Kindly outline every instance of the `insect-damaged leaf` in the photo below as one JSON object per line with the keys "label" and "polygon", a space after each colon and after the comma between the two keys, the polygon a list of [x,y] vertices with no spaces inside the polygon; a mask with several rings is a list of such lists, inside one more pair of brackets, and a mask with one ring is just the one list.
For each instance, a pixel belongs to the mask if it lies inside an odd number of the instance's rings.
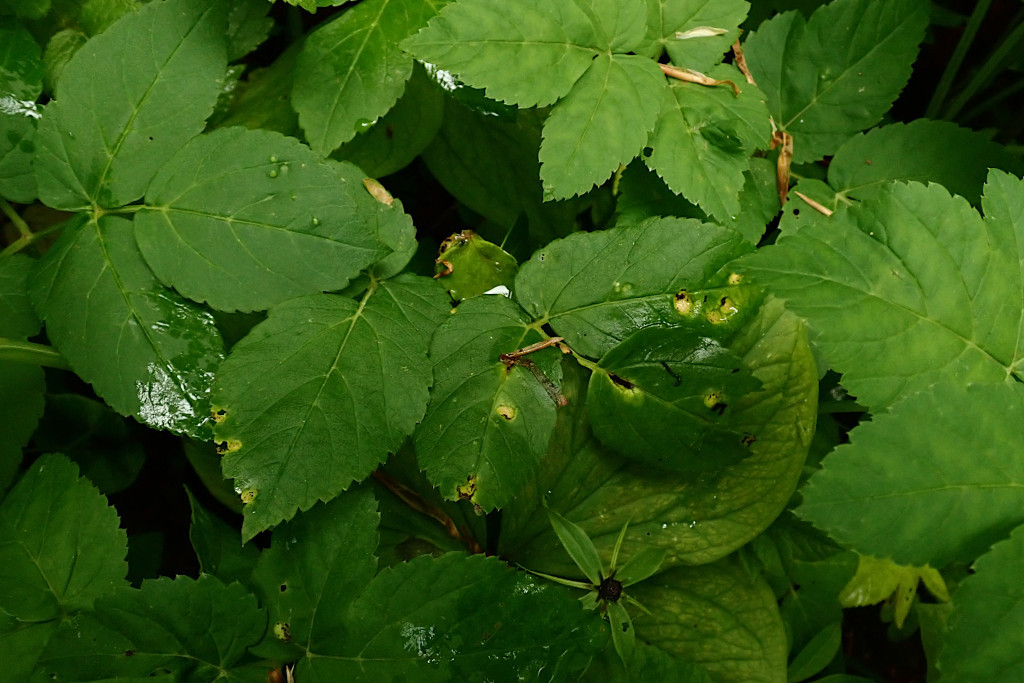
{"label": "insect-damaged leaf", "polygon": [[[739,36],[739,25],[746,19],[749,3],[744,0],[647,0],[647,37],[642,49],[636,52],[657,59],[666,50],[672,63],[678,66],[704,72],[722,60],[725,52]],[[701,29],[712,29],[695,37],[689,32]]]}
{"label": "insect-damaged leaf", "polygon": [[222,129],[194,138],[161,169],[147,190],[145,207],[136,216],[136,235],[141,251],[159,278],[191,299],[206,302],[219,310],[261,310],[294,296],[341,289],[361,270],[388,252],[377,238],[383,227],[409,222],[399,206],[387,207],[374,200],[362,186],[362,172],[347,163],[324,162],[298,141],[274,132],[237,128]]}
{"label": "insect-damaged leaf", "polygon": [[46,106],[37,137],[39,150],[35,164],[41,200],[49,206],[62,209],[80,209],[95,204],[105,207],[118,207],[140,198],[151,178],[181,145],[201,131],[218,97],[227,65],[225,41],[226,3],[201,0],[170,0],[151,3],[129,14],[84,45],[67,64],[58,83],[55,100]]}
{"label": "insect-damaged leaf", "polygon": [[431,370],[427,355],[430,336],[449,308],[442,288],[435,281],[405,274],[393,280],[373,283],[359,302],[336,294],[296,298],[271,309],[269,317],[236,345],[218,373],[213,402],[222,415],[214,433],[227,454],[222,460],[224,475],[233,479],[246,504],[242,537],[247,540],[260,531],[292,517],[297,509],[308,509],[319,500],[330,500],[357,480],[364,478],[411,433],[426,407]]}
{"label": "insect-damaged leaf", "polygon": [[555,422],[556,399],[553,395],[560,380],[559,351],[550,348],[523,356],[521,360],[507,365],[500,357],[544,339],[530,323],[529,317],[515,304],[504,297],[491,295],[470,299],[462,303],[436,333],[431,344],[431,358],[434,365],[434,383],[426,416],[413,437],[419,461],[430,479],[447,499],[469,499],[486,510],[503,506],[528,477],[545,450]]}
{"label": "insect-damaged leaf", "polygon": [[45,324],[49,338],[79,376],[91,383],[98,394],[119,413],[132,416],[153,427],[193,435],[204,435],[209,415],[208,395],[215,370],[222,356],[222,343],[212,315],[159,284],[145,263],[135,243],[131,223],[123,218],[109,215],[92,221],[83,214],[71,220],[54,246],[41,259],[32,280],[30,295]]}
{"label": "insect-damaged leaf", "polygon": [[741,397],[760,388],[760,383],[742,365],[740,358],[714,340],[680,327],[651,326],[641,329],[605,354],[591,376],[587,401],[590,419],[597,437],[626,457],[660,468],[685,471],[720,469],[747,456],[756,438],[753,434],[745,434],[735,420],[736,406]]}

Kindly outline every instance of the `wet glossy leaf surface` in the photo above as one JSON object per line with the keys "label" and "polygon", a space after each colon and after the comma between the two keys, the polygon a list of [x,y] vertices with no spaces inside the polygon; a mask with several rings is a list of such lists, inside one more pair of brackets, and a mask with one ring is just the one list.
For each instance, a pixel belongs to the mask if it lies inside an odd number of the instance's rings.
{"label": "wet glossy leaf surface", "polygon": [[35,198],[36,186],[31,164],[34,149],[35,121],[39,116],[39,110],[35,103],[42,90],[43,66],[40,47],[26,29],[17,24],[0,26],[0,125],[5,133],[0,136],[0,194],[7,198],[28,203]]}

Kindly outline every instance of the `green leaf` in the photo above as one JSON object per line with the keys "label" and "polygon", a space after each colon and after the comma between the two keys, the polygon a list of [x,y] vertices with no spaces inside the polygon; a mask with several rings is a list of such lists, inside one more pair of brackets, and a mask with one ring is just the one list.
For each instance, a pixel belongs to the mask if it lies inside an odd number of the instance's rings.
{"label": "green leaf", "polygon": [[52,0],[0,0],[0,9],[2,9],[4,14],[12,14],[16,17],[30,19],[40,19],[50,11]]}
{"label": "green leaf", "polygon": [[30,32],[18,23],[6,23],[0,27],[0,111],[6,114],[21,101],[35,101],[42,92],[43,70],[40,47]]}
{"label": "green leaf", "polygon": [[347,640],[350,625],[345,612],[377,572],[378,515],[377,502],[369,491],[359,490],[346,493],[325,504],[319,504],[274,531],[271,548],[261,554],[254,576],[262,602],[269,610],[271,627],[265,637],[286,644],[293,643],[307,650],[330,650],[336,641]]}
{"label": "green leaf", "polygon": [[794,164],[814,161],[837,150],[848,137],[877,123],[906,84],[928,21],[928,4],[919,0],[896,0],[880,3],[869,0],[836,0],[819,8],[806,21],[798,11],[787,12],[761,24],[745,41],[743,49],[751,72],[767,98],[768,107],[779,129],[792,134],[794,139]]}
{"label": "green leaf", "polygon": [[[711,87],[675,80],[664,97],[657,128],[648,143],[653,151],[645,159],[646,163],[662,177],[670,189],[684,196],[721,222],[735,220],[740,210],[740,194],[745,182],[744,173],[750,165],[750,156],[754,150],[767,148],[771,134],[770,120],[763,99],[756,87],[745,84],[739,98],[724,86]],[[743,77],[735,67],[722,65],[708,73],[713,78],[740,81]]]}
{"label": "green leaf", "polygon": [[82,6],[78,18],[78,22],[83,30],[90,35],[95,35],[101,33],[127,13],[136,10],[141,6],[138,0],[87,0]]}
{"label": "green leaf", "polygon": [[899,565],[891,560],[860,555],[857,573],[843,589],[839,595],[840,604],[844,607],[861,607],[886,601],[893,608],[893,620],[897,628],[902,629],[916,595],[919,583],[923,581],[939,600],[949,601],[948,591],[942,578],[938,571],[926,565],[922,567]]}
{"label": "green leaf", "polygon": [[348,164],[326,164],[299,142],[274,132],[229,128],[193,138],[161,169],[146,192],[146,206],[135,216],[138,246],[158,277],[187,297],[222,310],[261,310],[292,297],[344,288],[358,272],[386,253],[377,238],[380,223],[408,221],[398,206],[390,209],[373,200],[361,185],[362,172]]}
{"label": "green leaf", "polygon": [[4,400],[0,404],[0,422],[4,427],[0,432],[0,495],[11,484],[22,461],[22,448],[27,445],[38,424],[40,417],[43,413],[45,401],[44,395],[46,388],[44,372],[41,367],[10,361],[0,361],[0,387],[3,387]]}
{"label": "green leaf", "polygon": [[250,589],[254,589],[253,570],[261,553],[254,544],[240,545],[237,527],[230,526],[218,517],[205,509],[193,495],[186,489],[191,509],[191,523],[189,529],[189,539],[198,559],[201,572],[216,577],[225,584],[237,582]]}
{"label": "green leaf", "polygon": [[1024,388],[1018,384],[958,386],[947,381],[904,400],[851,432],[851,444],[841,446],[825,460],[824,467],[803,489],[804,501],[797,513],[862,554],[893,558],[897,563],[941,567],[951,561],[969,562],[1024,521],[1024,495],[1019,482],[1024,481],[1024,464],[1006,449],[1019,439],[1019,425],[1024,423]]}
{"label": "green leaf", "polygon": [[744,433],[734,419],[735,407],[741,398],[759,388],[759,383],[743,366],[737,356],[714,340],[682,327],[651,326],[640,329],[603,356],[590,378],[588,393],[588,409],[595,436],[625,457],[659,468],[682,471],[714,470],[732,464],[749,455],[754,435]]}
{"label": "green leaf", "polygon": [[954,378],[957,383],[1005,381],[1019,375],[1024,359],[1024,338],[1019,311],[1024,310],[1024,291],[1021,256],[1024,245],[1024,182],[996,170],[990,173],[983,202],[986,216],[984,222],[963,198],[951,197],[941,186],[912,183],[881,188],[877,199],[803,226],[796,234],[782,237],[777,244],[741,261],[756,280],[787,301],[787,307],[808,320],[820,349],[835,370],[844,374],[844,386],[864,405],[878,409],[944,378]]}
{"label": "green leaf", "polygon": [[292,102],[310,145],[319,152],[329,153],[351,139],[390,109],[402,93],[413,69],[413,61],[397,44],[425,25],[448,0],[367,0],[348,10],[310,35],[298,57],[292,95]]}
{"label": "green leaf", "polygon": [[21,623],[16,619],[0,612],[0,648],[7,656],[4,673],[11,681],[28,681],[36,671],[36,661],[59,626],[59,622],[53,621],[38,623]]}
{"label": "green leaf", "polygon": [[266,613],[258,607],[255,597],[239,584],[225,585],[211,575],[201,575],[198,581],[185,576],[145,581],[140,589],[125,588],[97,600],[94,614],[79,615],[64,623],[40,658],[39,669],[54,681],[96,681],[136,677],[142,679],[152,674],[173,673],[181,680],[220,680],[244,655],[247,647],[254,644],[266,630]]}
{"label": "green leaf", "polygon": [[265,40],[274,24],[272,19],[266,16],[270,8],[270,4],[261,0],[232,0],[228,15],[227,46],[227,60],[233,62],[247,55]]}
{"label": "green leaf", "polygon": [[873,129],[850,139],[839,148],[828,167],[828,182],[840,196],[865,200],[878,196],[880,185],[897,180],[940,183],[951,193],[963,196],[976,204],[989,167],[1007,167],[1010,161],[1004,147],[992,141],[988,135],[962,128],[951,122],[919,119],[906,124],[898,123]]}
{"label": "green leaf", "polygon": [[102,216],[97,222],[82,215],[69,222],[57,243],[43,256],[33,277],[30,293],[37,310],[45,321],[48,336],[78,375],[92,384],[97,393],[120,414],[133,416],[148,425],[191,435],[202,434],[209,417],[208,395],[214,372],[222,356],[222,342],[211,315],[160,285],[147,267],[135,243],[130,222],[117,216]]}
{"label": "green leaf", "polygon": [[514,258],[500,247],[482,238],[471,231],[464,231],[446,239],[442,244],[435,268],[439,271],[436,276],[448,290],[454,300],[459,301],[486,293],[496,287],[503,286],[510,292],[518,266]]}
{"label": "green leaf", "polygon": [[948,621],[938,665],[943,681],[956,681],[1012,680],[1024,674],[1024,657],[1019,646],[1019,636],[1024,626],[1021,607],[1024,602],[1024,587],[1019,579],[1024,569],[1024,529],[1017,527],[1009,538],[995,545],[974,564],[974,573],[966,578],[953,595],[954,609]]}
{"label": "green leaf", "polygon": [[88,40],[88,35],[76,28],[68,28],[59,31],[51,36],[44,49],[44,84],[47,90],[52,93],[56,90],[56,85],[69,61]]}
{"label": "green leaf", "polygon": [[495,3],[488,0],[461,0],[447,6],[422,30],[404,42],[402,47],[420,60],[434,64],[453,73],[466,84],[483,89],[493,99],[524,107],[547,106],[565,96],[601,51],[609,48],[590,15],[576,2],[549,3],[542,0],[523,0],[513,4]]}
{"label": "green leaf", "polygon": [[87,481],[79,477],[77,467],[60,455],[47,455],[37,459],[0,504],[0,611],[23,622],[38,622],[56,619],[69,612],[92,609],[94,600],[123,583],[128,568],[124,558],[127,551],[125,532],[120,528],[116,512]]}
{"label": "green leaf", "polygon": [[787,680],[793,682],[803,681],[822,671],[835,657],[839,653],[842,639],[842,628],[840,622],[833,622],[820,631],[796,656],[788,667]]}
{"label": "green leaf", "polygon": [[570,522],[560,515],[552,511],[548,511],[550,522],[561,543],[574,562],[594,586],[600,585],[605,576],[601,563],[593,544],[580,527]]}
{"label": "green leaf", "polygon": [[[506,366],[499,357],[540,341],[544,338],[520,307],[504,297],[491,295],[465,300],[433,336],[430,353],[434,368],[434,382],[426,415],[413,437],[420,465],[446,499],[468,499],[487,511],[504,505],[526,480],[545,450],[555,422],[555,401],[542,381],[525,365]],[[550,348],[525,356],[550,383],[560,383],[559,351]]]}
{"label": "green leaf", "polygon": [[649,547],[640,549],[624,564],[616,570],[615,575],[616,580],[620,581],[625,588],[645,580],[657,573],[665,559],[666,553],[664,548]]}
{"label": "green leaf", "polygon": [[[740,35],[739,27],[747,15],[749,4],[746,0],[647,0],[647,44],[637,53],[657,59],[666,49],[673,64],[703,72],[722,61],[723,55]],[[680,39],[676,35],[700,28],[724,29],[724,33],[718,35]]]}
{"label": "green leaf", "polygon": [[0,138],[0,196],[27,204],[36,198],[36,185],[31,165],[35,146],[35,119],[40,116],[35,102],[42,90],[43,67],[40,48],[28,31],[18,24],[11,23],[0,27],[0,122],[5,132]]}
{"label": "green leaf", "polygon": [[567,673],[558,665],[578,652],[591,655],[605,639],[599,622],[561,587],[537,581],[523,572],[513,570],[498,558],[450,553],[438,558],[420,557],[381,572],[355,600],[339,595],[328,604],[346,615],[344,636],[327,638],[328,634],[316,628],[311,656],[301,659],[295,673],[296,680],[331,680],[376,681],[388,678],[422,681],[483,680],[563,680]]}
{"label": "green leaf", "polygon": [[151,4],[129,14],[84,45],[67,64],[57,85],[55,100],[48,105],[41,120],[37,142],[39,150],[35,166],[41,201],[54,208],[71,210],[92,206],[117,207],[140,198],[152,177],[185,141],[200,132],[216,101],[225,69],[225,5],[197,0],[170,0]]}
{"label": "green leaf", "polygon": [[665,651],[638,641],[627,669],[615,651],[611,649],[607,649],[591,662],[586,670],[587,677],[593,680],[600,680],[612,683],[633,683],[633,681],[671,681],[675,683],[713,683],[711,679],[704,668],[670,655]]}
{"label": "green leaf", "polygon": [[[684,319],[697,330],[731,330],[733,324],[713,324],[700,318],[702,309],[695,305],[684,316],[675,306],[675,295],[686,289],[698,305],[702,302],[705,287],[723,284],[711,280],[733,258],[752,249],[739,235],[726,228],[693,220],[666,218],[603,231],[579,233],[547,245],[521,266],[515,284],[516,297],[535,319],[551,325],[573,350],[590,358],[599,358],[639,328],[656,324],[677,324]],[[719,300],[722,295],[709,289],[707,295]],[[739,294],[731,293],[734,302],[740,302]]]}
{"label": "green leaf", "polygon": [[41,324],[32,306],[28,293],[28,284],[29,276],[36,262],[29,257],[19,254],[13,254],[0,258],[0,336],[23,339],[33,336],[39,332]]}
{"label": "green leaf", "polygon": [[584,193],[609,178],[620,165],[625,165],[638,154],[655,126],[664,91],[664,77],[655,63],[646,58],[627,55],[599,55],[563,100],[556,105],[545,123],[540,151],[541,174],[546,198],[563,199]]}
{"label": "green leaf", "polygon": [[412,76],[407,83],[404,92],[392,109],[367,130],[345,144],[331,156],[336,159],[348,161],[362,169],[368,176],[378,178],[392,174],[404,168],[428,146],[441,126],[444,117],[445,101],[441,90],[426,74],[422,66],[415,65]]}
{"label": "green leaf", "polygon": [[725,683],[785,682],[788,643],[773,593],[763,579],[750,577],[734,560],[724,560],[711,565],[696,567],[679,567],[660,574],[630,589],[630,594],[649,608],[652,614],[637,614],[634,620],[638,638],[675,656],[705,667],[713,679]]}
{"label": "green leaf", "polygon": [[609,602],[606,607],[606,614],[608,619],[614,647],[621,660],[627,664],[631,661],[636,646],[636,636],[634,627],[629,615],[621,603],[617,602]]}
{"label": "green leaf", "polygon": [[748,430],[758,435],[749,457],[718,472],[700,474],[663,472],[630,462],[601,450],[583,416],[585,379],[567,369],[562,389],[569,401],[554,434],[548,452],[531,481],[504,511],[500,554],[532,570],[565,576],[572,569],[539,504],[542,496],[551,508],[581,527],[593,541],[602,558],[609,558],[624,519],[631,520],[621,554],[627,558],[646,546],[666,549],[665,567],[710,562],[727,555],[765,530],[786,506],[798,482],[813,430],[817,407],[818,372],[802,324],[775,300],[770,300],[730,343],[730,347],[762,383],[762,390],[741,399],[737,419],[745,421]]}
{"label": "green leaf", "polygon": [[297,509],[307,510],[318,500],[329,500],[366,475],[401,445],[425,412],[432,373],[427,355],[430,336],[449,308],[441,286],[428,279],[407,275],[370,286],[360,301],[332,295],[318,295],[290,300],[272,309],[268,318],[236,345],[218,373],[214,397],[215,410],[223,411],[214,433],[227,452],[222,463],[225,476],[234,478],[236,491],[246,500],[243,540],[292,516]]}

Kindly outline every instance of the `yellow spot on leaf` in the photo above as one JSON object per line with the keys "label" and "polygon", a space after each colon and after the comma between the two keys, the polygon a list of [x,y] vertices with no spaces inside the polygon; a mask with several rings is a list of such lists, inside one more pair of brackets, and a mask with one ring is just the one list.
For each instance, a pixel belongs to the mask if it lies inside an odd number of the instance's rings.
{"label": "yellow spot on leaf", "polygon": [[258,490],[254,489],[247,489],[240,494],[240,498],[243,504],[248,504],[252,502],[258,494]]}
{"label": "yellow spot on leaf", "polygon": [[292,635],[290,630],[290,626],[287,622],[279,621],[274,624],[273,629],[274,636],[283,642],[287,643],[292,640]]}
{"label": "yellow spot on leaf", "polygon": [[497,414],[506,420],[509,421],[513,420],[516,416],[516,411],[514,407],[505,405],[499,405],[496,409]]}
{"label": "yellow spot on leaf", "polygon": [[469,500],[475,495],[477,487],[477,479],[475,475],[468,478],[466,483],[456,487],[456,495],[458,500]]}

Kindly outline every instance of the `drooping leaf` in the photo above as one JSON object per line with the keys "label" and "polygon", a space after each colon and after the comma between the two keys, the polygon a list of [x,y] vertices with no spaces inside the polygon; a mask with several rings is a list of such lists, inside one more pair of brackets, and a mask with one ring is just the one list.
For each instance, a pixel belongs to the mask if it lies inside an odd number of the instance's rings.
{"label": "drooping leaf", "polygon": [[23,622],[40,622],[59,618],[62,614],[91,609],[96,598],[123,584],[128,569],[124,559],[127,550],[125,532],[120,528],[116,512],[87,481],[79,477],[77,467],[61,455],[47,455],[37,459],[0,504],[0,611]]}
{"label": "drooping leaf", "polygon": [[896,180],[940,183],[952,194],[959,194],[975,204],[979,198],[989,167],[1005,167],[1009,161],[1004,148],[991,140],[987,135],[962,128],[951,122],[919,119],[906,124],[897,123],[877,128],[851,138],[838,149],[828,167],[828,181],[838,194],[863,200],[876,197],[881,185]]}
{"label": "drooping leaf", "polygon": [[539,156],[541,163],[541,174],[546,198],[563,199],[585,193],[611,176],[620,165],[625,165],[639,154],[656,122],[664,90],[664,78],[656,64],[647,58],[627,55],[599,55],[566,96],[553,110],[545,124]]}
{"label": "drooping leaf", "polygon": [[381,572],[353,602],[341,595],[327,603],[345,614],[345,637],[327,638],[328,634],[315,629],[313,656],[302,659],[296,670],[296,680],[337,680],[374,681],[386,676],[427,681],[487,679],[561,680],[569,673],[561,667],[574,656],[593,654],[606,638],[598,620],[560,587],[535,579],[495,558],[450,553],[438,558],[420,557]]}
{"label": "drooping leaf", "polygon": [[697,567],[679,567],[659,574],[631,588],[630,593],[650,610],[650,614],[639,614],[633,618],[638,638],[673,655],[704,667],[715,681],[730,683],[782,683],[786,680],[787,640],[774,595],[764,579],[752,577],[733,560],[723,560],[714,564]]}
{"label": "drooping leaf", "polygon": [[1017,527],[1008,539],[996,544],[974,564],[974,573],[966,578],[953,595],[954,609],[948,621],[938,664],[942,679],[953,683],[989,680],[1012,680],[1024,674],[1024,657],[1019,646],[1019,636],[1024,628],[1022,609],[1024,602],[1024,587],[1019,579],[1024,569],[1024,529]]}
{"label": "drooping leaf", "polygon": [[[770,120],[761,93],[753,86],[745,83],[738,98],[729,88],[722,86],[709,87],[675,80],[664,97],[657,127],[648,144],[653,151],[645,159],[646,163],[664,179],[669,188],[701,207],[706,213],[721,222],[736,220],[741,205],[739,196],[745,182],[744,173],[750,165],[750,157],[755,150],[767,148],[771,134]],[[743,77],[735,67],[721,65],[708,73],[711,77],[739,82]]]}
{"label": "drooping leaf", "polygon": [[11,23],[0,27],[0,124],[5,132],[0,138],[0,195],[15,201],[27,203],[35,199],[36,185],[31,165],[35,146],[35,120],[39,115],[35,102],[42,90],[43,66],[40,47],[26,29],[18,24]]}
{"label": "drooping leaf", "polygon": [[767,98],[768,107],[779,129],[791,133],[794,139],[794,163],[814,161],[835,151],[851,135],[877,123],[906,84],[928,21],[928,4],[918,0],[897,0],[881,3],[870,0],[835,0],[817,9],[807,21],[796,10],[781,14],[763,23],[744,42],[744,53],[751,72]]}
{"label": "drooping leaf", "polygon": [[[747,307],[739,292],[729,292],[737,311],[729,312],[713,323],[705,317],[704,297],[717,304],[724,294],[712,289],[726,283],[713,281],[719,270],[732,259],[753,247],[732,230],[694,220],[665,218],[604,231],[576,234],[545,246],[521,267],[514,286],[517,298],[534,318],[550,324],[575,352],[597,359],[641,327],[657,324],[675,325],[685,320],[697,330],[732,330],[736,312],[746,317]],[[694,302],[684,310],[677,307],[677,294]]]}
{"label": "drooping leaf", "polygon": [[461,0],[447,6],[422,30],[404,42],[402,46],[420,60],[434,64],[453,73],[470,86],[484,89],[490,98],[523,107],[546,106],[565,96],[584,73],[601,50],[609,48],[592,19],[577,2],[548,3],[543,0],[525,0],[512,4],[494,3],[489,0]]}
{"label": "drooping leaf", "polygon": [[296,67],[292,101],[310,146],[325,155],[350,140],[389,110],[402,93],[413,69],[413,59],[404,53],[398,44],[419,29],[444,6],[448,0],[367,0],[346,11],[310,35],[303,45]]}
{"label": "drooping leaf", "polygon": [[523,357],[530,365],[503,363],[500,357],[544,339],[519,306],[502,296],[484,296],[464,301],[435,333],[431,345],[431,359],[434,365],[434,380],[427,412],[413,439],[421,467],[446,499],[468,499],[486,510],[502,507],[526,481],[544,452],[555,421],[556,399],[550,394],[560,382],[559,351],[549,348]]}
{"label": "drooping leaf", "polygon": [[[745,0],[647,0],[647,39],[641,53],[656,59],[666,50],[672,63],[678,66],[705,72],[722,60],[723,55],[739,36],[739,27],[747,15],[749,3]],[[718,29],[724,32],[684,38],[678,36],[702,28]]]}
{"label": "drooping leaf", "polygon": [[749,455],[756,436],[742,433],[742,425],[735,422],[735,407],[741,398],[759,388],[759,382],[742,366],[740,358],[714,340],[681,327],[650,326],[640,329],[603,356],[590,378],[588,393],[588,412],[595,434],[601,442],[628,458],[659,468],[681,471],[715,470],[734,463]]}
{"label": "drooping leaf", "polygon": [[200,132],[216,101],[226,66],[224,33],[226,9],[224,3],[199,0],[170,0],[149,4],[123,18],[82,47],[66,66],[57,85],[55,100],[45,108],[37,139],[38,151],[35,167],[41,200],[52,208],[79,209],[95,205],[114,208],[141,198],[151,178],[185,141]]}
{"label": "drooping leaf", "polygon": [[983,199],[984,221],[962,198],[952,197],[940,186],[911,183],[881,188],[876,199],[837,213],[827,220],[805,224],[800,230],[741,262],[755,279],[786,300],[789,308],[807,319],[822,352],[836,371],[844,373],[844,386],[865,405],[878,409],[946,377],[959,382],[1001,382],[1019,373],[1024,360],[1022,251],[1024,247],[1024,182],[999,171],[991,171]]}
{"label": "drooping leaf", "polygon": [[430,336],[449,308],[441,286],[427,279],[409,275],[373,284],[359,301],[331,294],[297,298],[271,309],[270,317],[236,345],[218,373],[213,401],[216,410],[224,412],[214,430],[226,453],[222,463],[224,475],[233,479],[246,504],[243,529],[244,541],[322,500],[328,500],[367,475],[408,437],[425,410],[432,371],[427,356]]}
{"label": "drooping leaf", "polygon": [[569,402],[552,437],[549,450],[531,481],[504,511],[500,550],[502,555],[536,571],[565,577],[572,569],[539,504],[542,496],[550,507],[584,529],[606,561],[610,556],[624,519],[631,519],[620,555],[626,559],[645,547],[666,548],[665,566],[707,563],[725,556],[765,530],[784,508],[796,487],[815,425],[818,370],[807,342],[805,328],[795,316],[785,313],[780,301],[768,301],[729,344],[762,384],[762,390],[741,399],[737,416],[757,438],[747,459],[716,472],[675,474],[638,465],[604,451],[593,437],[586,420],[585,379],[567,369],[563,390]]}
{"label": "drooping leaf", "polygon": [[208,395],[214,372],[222,356],[222,342],[211,315],[158,283],[135,245],[131,223],[123,218],[106,215],[94,221],[81,214],[68,223],[57,243],[43,256],[33,277],[30,294],[52,342],[79,376],[91,383],[98,394],[119,413],[132,416],[153,427],[193,435],[203,433],[209,417]]}
{"label": "drooping leaf", "polygon": [[293,139],[268,131],[226,128],[192,139],[160,170],[147,191],[145,207],[136,215],[136,235],[141,251],[158,277],[188,297],[222,310],[262,310],[287,299],[306,294],[342,289],[359,271],[387,253],[378,240],[378,223],[408,220],[397,206],[392,211],[372,199],[361,185],[362,174],[349,164],[328,164],[319,160],[310,150]]}
{"label": "drooping leaf", "polygon": [[960,386],[947,381],[895,404],[889,412],[877,416],[851,433],[851,443],[840,447],[825,459],[824,468],[802,489],[805,500],[797,512],[839,541],[864,554],[893,558],[897,563],[941,567],[951,561],[969,562],[1024,521],[1024,499],[1019,482],[1024,480],[1024,463],[1011,455],[1024,419],[1024,389],[1018,384]]}
{"label": "drooping leaf", "polygon": [[255,644],[266,628],[266,613],[258,607],[256,599],[242,584],[225,585],[211,575],[201,575],[198,580],[183,576],[145,581],[140,589],[125,588],[97,600],[94,613],[81,614],[64,623],[40,658],[38,669],[55,681],[100,681],[126,678],[143,681],[149,675],[171,673],[184,680],[232,680],[226,674],[243,656],[248,646]]}

